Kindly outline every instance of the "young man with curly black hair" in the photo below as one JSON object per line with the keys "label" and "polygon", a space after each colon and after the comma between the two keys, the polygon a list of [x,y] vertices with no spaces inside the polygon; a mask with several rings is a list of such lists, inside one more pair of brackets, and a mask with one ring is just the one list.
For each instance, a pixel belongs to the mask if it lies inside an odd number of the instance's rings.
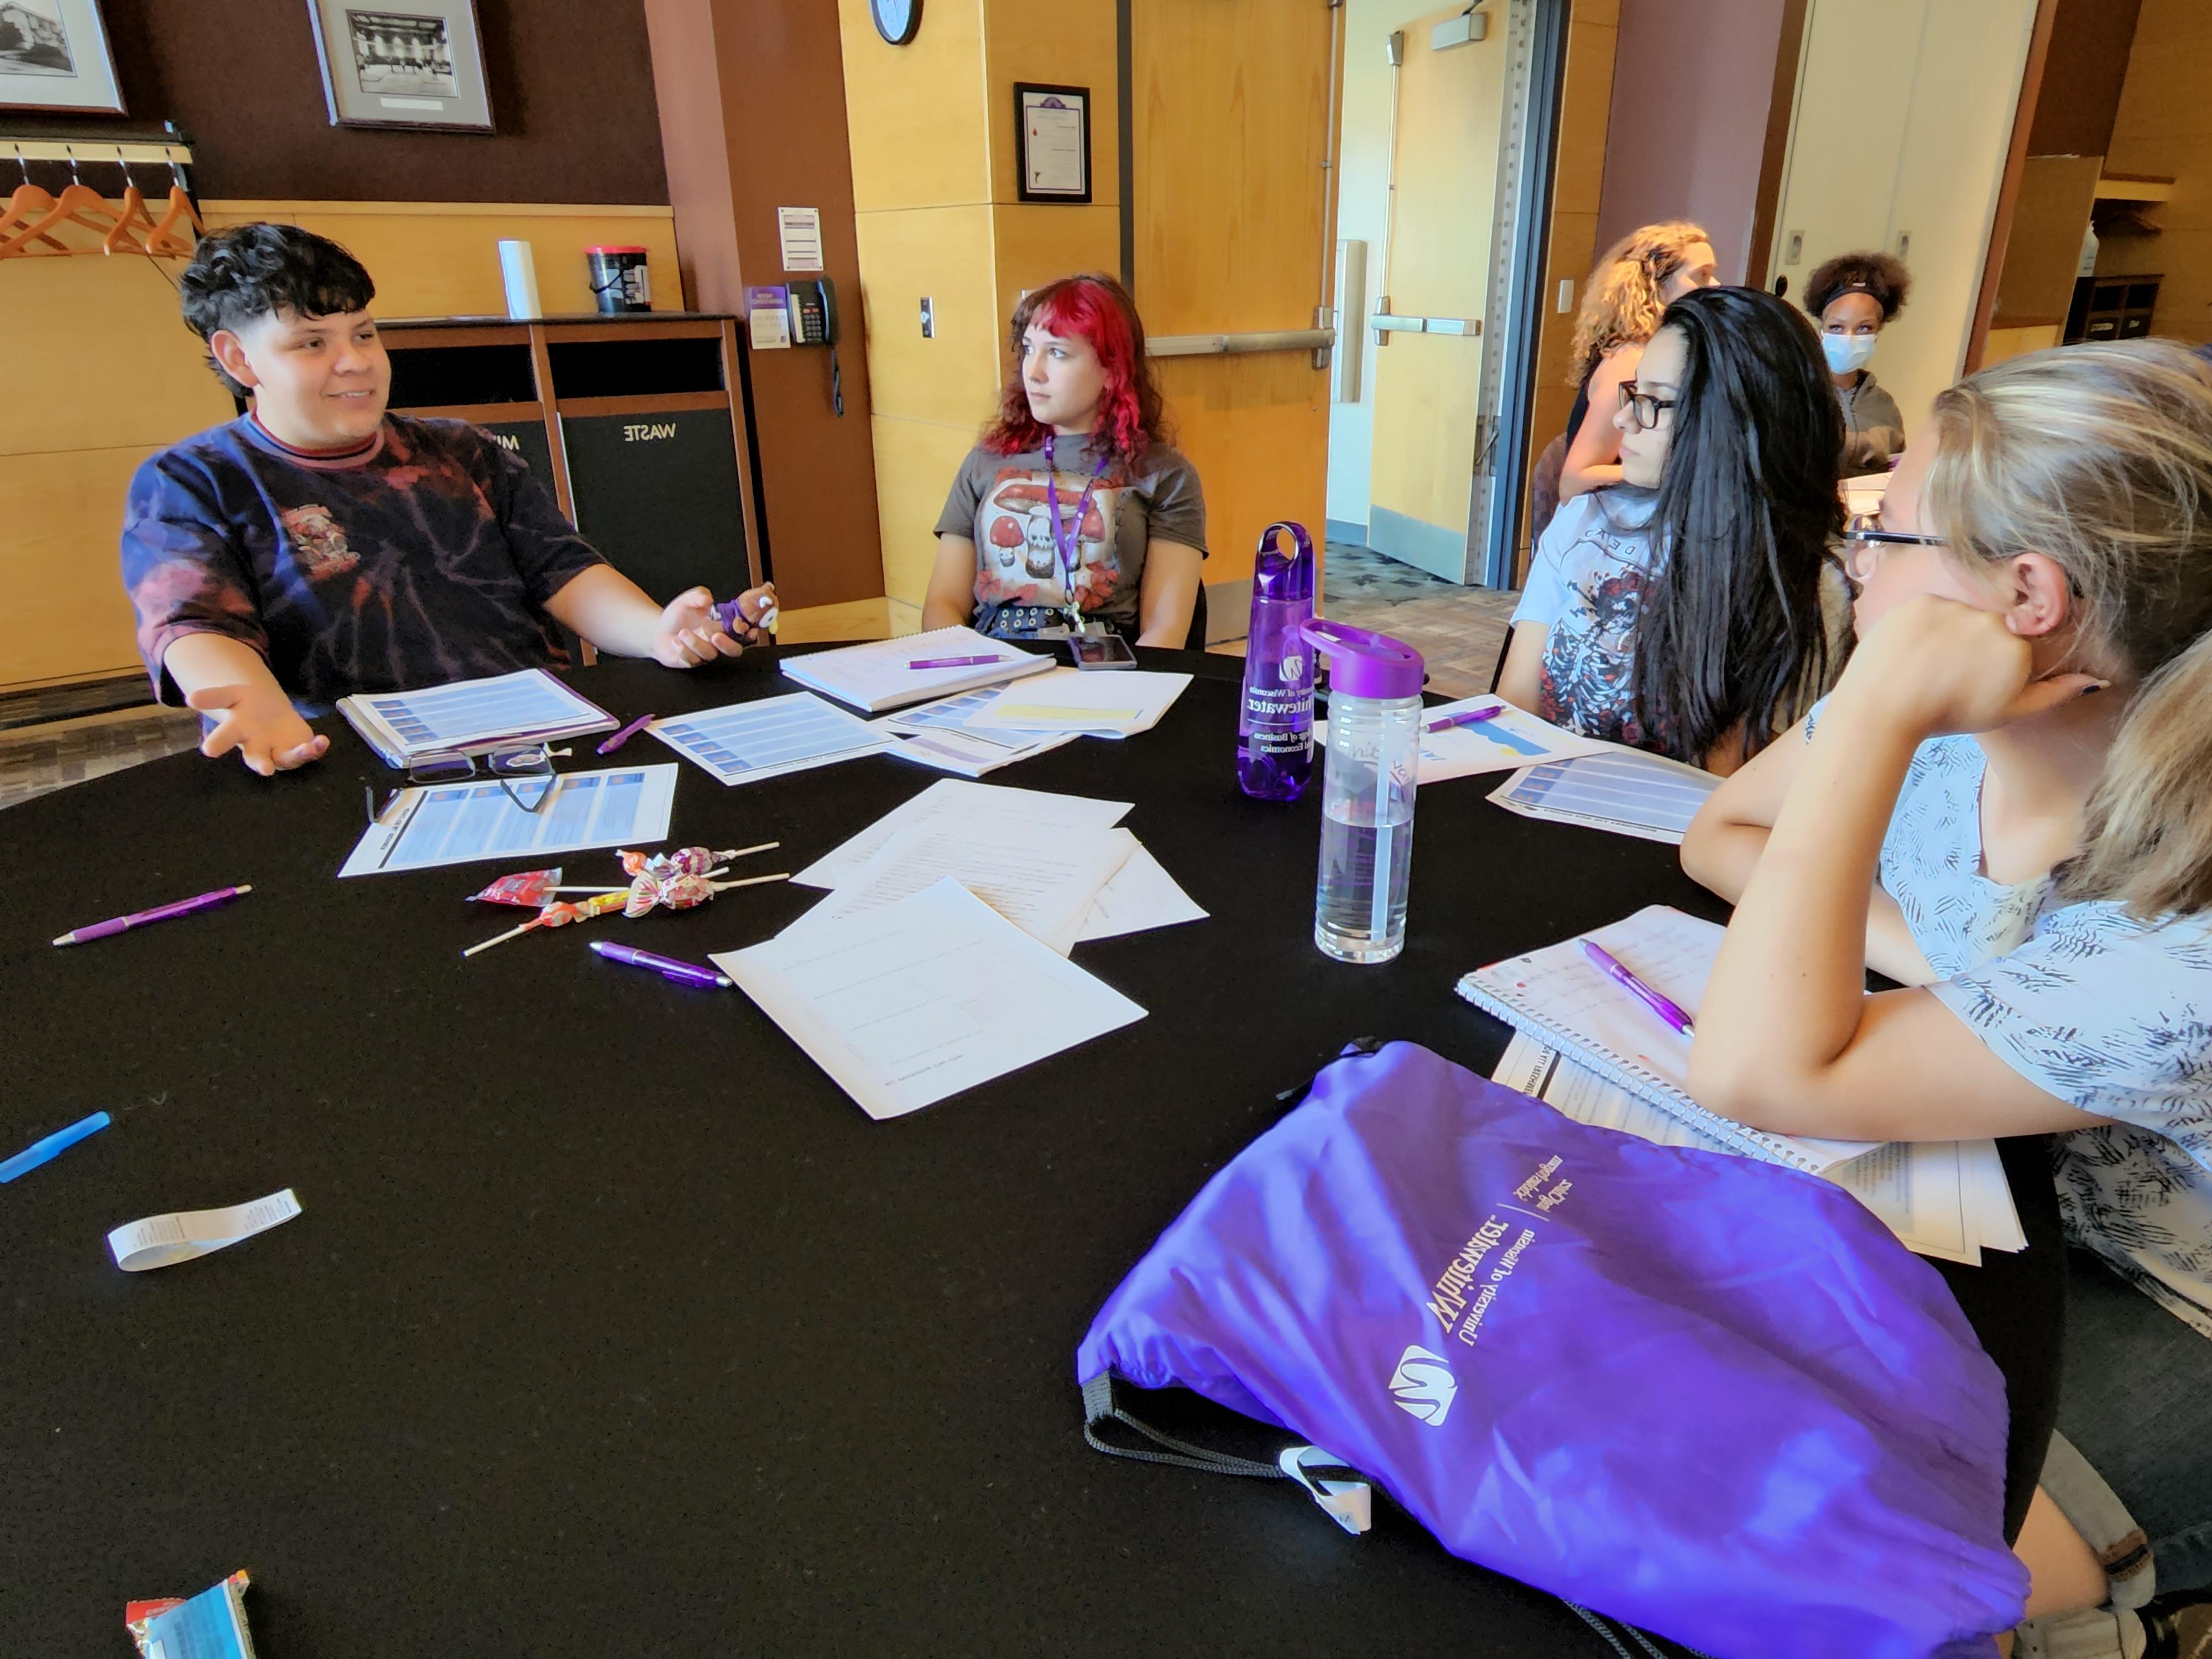
{"label": "young man with curly black hair", "polygon": [[[466,422],[390,415],[391,364],[368,310],[375,289],[368,271],[339,245],[293,226],[254,222],[204,239],[179,281],[185,321],[205,343],[216,375],[250,406],[244,416],[161,451],[139,467],[128,492],[122,537],[122,576],[138,617],[137,641],[159,699],[202,710],[211,722],[202,751],[212,757],[233,750],[264,776],[318,759],[330,743],[306,723],[345,695],[415,688],[567,661],[556,623],[604,651],[685,668],[743,648],[711,614],[712,594],[696,587],[662,607],[611,566],[575,532],[521,460]],[[738,632],[756,640],[772,590],[745,593]]]}

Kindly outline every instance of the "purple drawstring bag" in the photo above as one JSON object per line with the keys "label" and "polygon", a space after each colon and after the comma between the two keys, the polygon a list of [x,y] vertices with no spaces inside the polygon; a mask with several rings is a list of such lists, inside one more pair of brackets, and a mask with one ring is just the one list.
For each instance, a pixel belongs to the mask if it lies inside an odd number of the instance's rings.
{"label": "purple drawstring bag", "polygon": [[[1127,1388],[1180,1387],[1313,1443],[1281,1466],[1352,1530],[1363,1477],[1383,1489],[1456,1555],[1723,1659],[1896,1659],[1976,1655],[2022,1617],[2028,1577],[2002,1536],[2007,1413],[2002,1382],[1942,1280],[1845,1191],[1821,1179],[1747,1158],[1659,1145],[1580,1123],[1413,1044],[1341,1058],[1317,1075],[1307,1098],[1208,1182],[1097,1313],[1077,1357],[1092,1444],[1108,1417],[1137,1425]],[[1277,1474],[1152,1435],[1191,1461],[1246,1474]]]}

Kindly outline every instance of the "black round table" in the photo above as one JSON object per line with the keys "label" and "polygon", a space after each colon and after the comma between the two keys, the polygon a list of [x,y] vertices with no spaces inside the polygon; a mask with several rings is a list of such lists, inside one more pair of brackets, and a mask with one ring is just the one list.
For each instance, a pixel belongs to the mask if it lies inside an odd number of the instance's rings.
{"label": "black round table", "polygon": [[[1079,947],[1075,959],[1150,1011],[1131,1027],[904,1119],[873,1123],[738,993],[686,988],[597,958],[586,941],[614,936],[692,959],[768,938],[819,896],[779,884],[730,893],[699,912],[534,933],[465,963],[459,952],[519,915],[462,901],[507,864],[337,880],[384,769],[340,720],[325,762],[271,781],[186,754],[0,811],[0,955],[8,1012],[0,1154],[102,1108],[115,1125],[0,1192],[7,1328],[0,1391],[0,1650],[40,1656],[118,1652],[126,1599],[196,1592],[242,1565],[267,1659],[372,1655],[1348,1653],[1375,1642],[1530,1656],[1594,1650],[1595,1638],[1559,1603],[1454,1559],[1387,1504],[1367,1539],[1346,1540],[1297,1490],[1105,1460],[1083,1444],[1073,1356],[1092,1312],[1191,1194],[1283,1109],[1277,1101],[1358,1036],[1407,1037],[1486,1073],[1507,1032],[1453,994],[1461,972],[1662,902],[1719,916],[1664,846],[1523,820],[1488,805],[1483,778],[1420,792],[1407,951],[1382,968],[1333,963],[1310,944],[1319,790],[1290,807],[1249,803],[1233,787],[1236,660],[1146,652],[1200,676],[1152,734],[1070,744],[988,781],[1135,802],[1127,823],[1212,919]],[[2052,1421],[2063,1264],[2055,1200],[2036,1142],[2006,1148],[2030,1249],[1945,1273],[2011,1389],[2015,1524]],[[771,868],[799,869],[936,779],[928,769],[878,757],[730,789],[682,762],[672,836],[723,847],[780,838]],[[223,1253],[142,1275],[118,1271],[104,1235],[138,1217],[242,1202],[289,1186],[302,1216]],[[764,652],[690,675],[613,662],[576,677],[613,714],[671,713],[793,690]],[[238,881],[255,890],[228,908],[72,950],[46,943],[68,927]],[[617,880],[611,853],[564,856],[572,881]],[[620,758],[672,759],[641,737]]]}

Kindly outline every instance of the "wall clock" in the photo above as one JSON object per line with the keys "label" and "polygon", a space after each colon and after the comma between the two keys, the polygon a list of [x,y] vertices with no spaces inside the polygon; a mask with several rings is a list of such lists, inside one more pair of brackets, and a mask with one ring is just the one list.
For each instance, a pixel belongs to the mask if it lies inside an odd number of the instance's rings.
{"label": "wall clock", "polygon": [[904,46],[913,40],[918,30],[921,15],[923,0],[870,0],[871,10],[875,25],[883,39],[893,46]]}

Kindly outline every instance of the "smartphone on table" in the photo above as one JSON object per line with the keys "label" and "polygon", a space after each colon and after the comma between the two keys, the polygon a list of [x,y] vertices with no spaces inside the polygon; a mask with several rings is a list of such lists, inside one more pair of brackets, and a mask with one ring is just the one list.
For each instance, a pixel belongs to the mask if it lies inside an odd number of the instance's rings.
{"label": "smartphone on table", "polygon": [[1111,670],[1131,669],[1136,665],[1136,659],[1129,644],[1118,635],[1109,634],[1070,635],[1066,641],[1076,668],[1082,670]]}

